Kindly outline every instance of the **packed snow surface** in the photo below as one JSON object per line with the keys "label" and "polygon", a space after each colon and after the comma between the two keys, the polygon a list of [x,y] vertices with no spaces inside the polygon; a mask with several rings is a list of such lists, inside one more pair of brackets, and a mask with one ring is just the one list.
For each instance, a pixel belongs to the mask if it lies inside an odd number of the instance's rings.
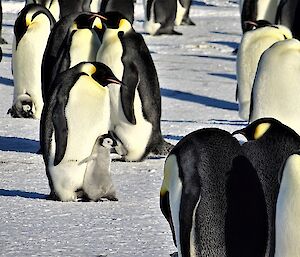
{"label": "packed snow surface", "polygon": [[[24,1],[2,1],[3,13],[3,37],[10,43],[2,46],[3,58],[0,64],[0,226],[0,256],[72,256],[165,257],[176,251],[168,224],[161,213],[159,206],[159,192],[163,175],[163,168],[165,157],[151,157],[142,162],[127,163],[118,161],[113,162],[111,168],[119,202],[83,202],[67,203],[44,200],[49,192],[49,188],[42,156],[36,153],[39,148],[39,121],[27,119],[14,119],[6,114],[12,103],[13,93],[13,82],[11,68],[13,25],[18,13],[24,5]],[[239,10],[237,2],[222,0],[194,0],[191,9],[191,18],[197,25],[176,27],[184,36],[169,36],[165,35],[154,37],[143,34],[149,48],[156,66],[160,82],[162,99],[162,130],[165,139],[175,145],[182,137],[195,130],[206,127],[218,127],[231,132],[247,124],[238,118],[238,106],[235,100],[236,80],[236,56],[231,53],[239,44],[241,37]],[[134,28],[139,32],[143,33],[143,25],[144,14],[142,0],[138,0],[135,9],[135,19]]]}

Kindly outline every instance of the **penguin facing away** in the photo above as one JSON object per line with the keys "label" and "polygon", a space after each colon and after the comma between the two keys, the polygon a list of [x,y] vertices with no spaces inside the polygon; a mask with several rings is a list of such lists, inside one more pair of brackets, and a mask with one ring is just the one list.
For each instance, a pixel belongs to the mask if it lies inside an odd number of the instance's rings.
{"label": "penguin facing away", "polygon": [[[111,83],[121,83],[106,65],[99,63],[81,63],[59,74],[54,82],[54,89],[49,102],[45,105],[40,127],[41,133],[41,146],[50,188],[51,189],[50,198],[65,201],[76,201],[80,193],[83,192],[84,196],[89,199],[95,201],[99,200],[104,197],[112,200],[116,199],[115,191],[109,173],[109,149],[115,145],[108,146],[99,139],[106,138],[109,129],[110,111],[109,92],[107,85]],[[109,142],[114,142],[112,138]]]}
{"label": "penguin facing away", "polygon": [[50,12],[45,8],[36,4],[29,4],[24,7],[16,20],[14,28],[14,34],[12,54],[12,69],[14,81],[14,94],[12,107],[8,111],[12,117],[19,117],[39,119],[43,108],[43,102],[41,88],[41,68],[42,60],[48,37],[55,21]]}
{"label": "penguin facing away", "polygon": [[278,25],[280,26],[267,26],[255,29],[256,30],[248,31],[243,35],[239,48],[237,58],[237,64],[236,68],[237,72],[237,99],[239,103],[239,115],[242,119],[247,120],[249,119],[251,97],[252,87],[254,80],[259,60],[264,51],[276,42],[287,39],[291,39],[292,35],[288,28]]}
{"label": "penguin facing away", "polygon": [[97,52],[101,44],[102,35],[105,28],[101,20],[101,16],[99,15],[87,12],[72,14],[61,19],[54,27],[49,37],[42,63],[42,92],[44,101],[48,100],[51,93],[51,85],[57,74],[70,68],[81,62],[94,62],[96,59]]}
{"label": "penguin facing away", "polygon": [[255,170],[250,162],[245,156],[237,139],[226,131],[214,128],[205,128],[191,133],[182,139],[171,151],[165,162],[164,177],[160,193],[160,203],[162,212],[170,224],[175,244],[178,250],[178,256],[232,257],[243,256],[264,256],[266,247],[267,233],[267,224],[266,207],[261,184]]}
{"label": "penguin facing away", "polygon": [[114,12],[106,14],[107,20],[106,22],[107,28],[103,36],[103,41],[97,55],[97,60],[105,64],[110,67],[116,76],[127,87],[119,86],[109,87],[111,104],[111,130],[123,145],[126,150],[125,160],[130,161],[138,161],[144,158],[150,153],[166,155],[173,146],[162,139],[160,124],[161,110],[161,99],[158,79],[155,67],[151,56],[142,36],[134,31],[130,23],[119,14]]}
{"label": "penguin facing away", "polygon": [[181,33],[174,30],[175,23],[177,11],[177,0],[143,0],[144,2],[145,17],[143,26],[145,31],[151,35],[159,35],[164,34],[177,35],[181,35]]}
{"label": "penguin facing away", "polygon": [[263,53],[259,62],[256,75],[253,86],[250,111],[250,122],[263,117],[272,117],[280,121],[294,130],[299,134],[300,132],[300,125],[298,115],[300,108],[300,103],[298,97],[300,92],[298,82],[300,78],[299,74],[300,64],[300,42],[295,39],[290,39],[288,40],[280,41],[276,43]]}
{"label": "penguin facing away", "polygon": [[299,151],[289,156],[282,168],[282,175],[280,183],[280,187],[276,207],[276,230],[275,257],[280,257],[299,256],[300,252],[299,242],[300,238],[299,232],[300,216],[300,203],[299,199],[300,189],[300,160]]}
{"label": "penguin facing away", "polygon": [[234,134],[242,134],[249,140],[242,145],[243,151],[246,156],[251,162],[256,171],[262,185],[266,203],[268,218],[268,243],[265,257],[266,256],[274,256],[275,244],[275,214],[276,202],[279,189],[278,176],[282,163],[294,152],[300,148],[300,137],[294,130],[275,119],[271,118],[262,118],[253,122],[244,129],[234,132]]}

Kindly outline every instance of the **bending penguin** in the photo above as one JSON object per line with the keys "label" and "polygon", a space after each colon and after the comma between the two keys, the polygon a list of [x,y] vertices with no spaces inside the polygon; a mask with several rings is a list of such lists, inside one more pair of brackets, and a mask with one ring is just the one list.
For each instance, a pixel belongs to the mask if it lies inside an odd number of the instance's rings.
{"label": "bending penguin", "polygon": [[[181,33],[174,30],[174,28],[177,12],[177,0],[143,0],[144,2],[145,17],[143,26],[145,31],[151,35],[172,34],[177,35],[181,35]],[[182,15],[179,16],[183,18],[184,11],[181,11]],[[180,18],[178,18],[179,23]]]}
{"label": "bending penguin", "polygon": [[12,117],[34,118],[39,119],[41,115],[43,104],[41,85],[41,68],[42,60],[48,37],[55,21],[50,12],[45,8],[39,5],[31,4],[24,7],[16,20],[14,28],[14,36],[12,54],[12,68],[14,83],[14,94],[12,107],[8,111]]}
{"label": "bending penguin", "polygon": [[268,242],[265,256],[274,256],[275,246],[275,211],[277,198],[279,189],[278,178],[282,164],[289,156],[300,148],[300,137],[294,130],[275,119],[271,118],[262,118],[254,121],[244,129],[234,132],[234,134],[242,134],[249,140],[242,145],[243,151],[246,156],[251,162],[257,173],[263,188],[266,203],[268,218]]}
{"label": "bending penguin", "polygon": [[109,91],[107,86],[112,83],[121,83],[113,74],[111,70],[105,65],[100,63],[80,63],[74,67],[58,75],[54,83],[55,88],[49,102],[45,105],[40,126],[41,134],[41,146],[50,188],[51,189],[50,198],[65,201],[75,201],[83,194],[88,200],[97,201],[104,197],[111,200],[116,200],[116,194],[110,176],[109,166],[110,162],[110,148],[115,146],[114,140],[107,135],[109,129],[110,111]]}
{"label": "bending penguin", "polygon": [[300,202],[299,198],[300,192],[300,156],[298,151],[289,156],[282,168],[282,175],[280,178],[280,187],[276,207],[276,230],[275,257],[281,257],[298,256],[300,252],[299,242],[300,238],[299,234],[300,218]]}
{"label": "bending penguin", "polygon": [[252,92],[250,115],[250,122],[263,117],[272,117],[280,121],[300,134],[300,124],[298,114],[300,112],[299,89],[298,82],[300,79],[299,73],[300,65],[300,42],[295,39],[290,39],[288,40],[280,41],[276,43],[263,53],[259,62]]}
{"label": "bending penguin", "polygon": [[63,18],[58,22],[55,25],[49,37],[44,56],[42,66],[42,88],[44,101],[46,101],[51,93],[51,85],[57,75],[57,74],[70,68],[81,62],[95,62],[97,53],[101,44],[101,39],[104,32],[105,28],[101,20],[101,16],[99,15],[87,12],[72,14]]}
{"label": "bending penguin", "polygon": [[254,30],[246,32],[243,36],[239,48],[237,58],[237,89],[236,96],[239,103],[239,115],[242,119],[247,120],[249,119],[251,97],[252,87],[260,58],[264,51],[268,49],[272,45],[276,42],[287,39],[291,39],[292,35],[289,29],[284,26],[272,26],[270,25],[263,27],[258,28]]}
{"label": "bending penguin", "polygon": [[228,132],[215,128],[205,128],[193,132],[182,139],[172,150],[166,160],[164,170],[164,177],[160,193],[160,204],[162,212],[169,223],[173,234],[173,238],[178,250],[178,256],[232,257],[236,256],[253,257],[264,257],[267,241],[267,221],[266,206],[261,183],[256,172],[251,163],[245,156],[237,139]]}
{"label": "bending penguin", "polygon": [[125,86],[119,86],[109,87],[111,103],[111,129],[120,142],[126,150],[125,160],[130,161],[138,161],[143,159],[150,153],[166,155],[173,146],[163,139],[160,126],[161,108],[161,97],[158,79],[155,67],[151,56],[142,36],[134,31],[130,23],[118,13],[106,13],[107,20],[106,22],[107,28],[103,37],[103,41],[97,55],[97,61],[101,62],[110,67],[116,76]]}

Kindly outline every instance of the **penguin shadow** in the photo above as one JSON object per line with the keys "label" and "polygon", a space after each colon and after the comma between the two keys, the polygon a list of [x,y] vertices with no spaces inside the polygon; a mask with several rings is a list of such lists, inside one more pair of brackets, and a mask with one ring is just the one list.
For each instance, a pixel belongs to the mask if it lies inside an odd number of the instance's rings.
{"label": "penguin shadow", "polygon": [[217,6],[212,4],[208,4],[202,1],[194,0],[192,2],[192,6],[200,6],[213,7],[217,7]]}
{"label": "penguin shadow", "polygon": [[235,74],[231,74],[219,73],[208,73],[206,74],[219,77],[235,80],[237,80],[237,78]]}
{"label": "penguin shadow", "polygon": [[233,110],[237,111],[238,109],[238,104],[224,100],[222,100],[205,96],[192,94],[192,93],[183,92],[183,91],[161,88],[161,95],[164,97],[173,98],[179,100],[192,102],[200,104],[211,107],[213,107],[221,109]]}
{"label": "penguin shadow", "polygon": [[189,56],[193,57],[206,58],[220,60],[222,60],[236,62],[236,57],[219,56],[203,55],[192,55],[182,54],[182,56]]}
{"label": "penguin shadow", "polygon": [[171,135],[164,135],[163,138],[166,139],[179,141],[180,140],[184,137],[183,136]]}
{"label": "penguin shadow", "polygon": [[12,24],[3,23],[2,26],[3,27],[14,27],[14,25]]}
{"label": "penguin shadow", "polygon": [[217,34],[225,35],[236,36],[240,37],[243,35],[240,33],[234,33],[230,32],[218,31],[210,31],[210,33]]}
{"label": "penguin shadow", "polygon": [[243,120],[231,120],[215,119],[209,119],[209,123],[211,124],[218,125],[222,125],[239,126],[243,126],[243,127],[248,125],[248,122]]}
{"label": "penguin shadow", "polygon": [[[2,84],[8,86],[13,86],[13,80],[8,78],[5,78],[0,76],[0,84]],[[3,54],[3,56],[4,58],[6,54]]]}
{"label": "penguin shadow", "polygon": [[234,49],[233,50],[237,49],[239,45],[240,44],[236,42],[226,41],[208,41],[208,43],[215,44],[217,44],[230,47]]}
{"label": "penguin shadow", "polygon": [[19,197],[29,199],[47,199],[48,195],[34,192],[30,192],[18,190],[14,190],[0,189],[0,196],[9,197]]}
{"label": "penguin shadow", "polygon": [[26,153],[31,153],[36,154],[38,151],[40,147],[40,145],[39,141],[24,138],[12,137],[6,137],[0,136],[0,150],[3,151],[21,152]]}
{"label": "penguin shadow", "polygon": [[12,58],[12,54],[10,53],[3,53],[3,57]]}

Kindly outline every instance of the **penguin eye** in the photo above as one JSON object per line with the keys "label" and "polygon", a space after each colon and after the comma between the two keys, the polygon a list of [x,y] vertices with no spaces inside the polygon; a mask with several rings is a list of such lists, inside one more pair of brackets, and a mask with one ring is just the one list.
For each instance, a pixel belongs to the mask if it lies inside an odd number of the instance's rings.
{"label": "penguin eye", "polygon": [[259,124],[256,128],[254,132],[253,138],[256,140],[262,137],[270,127],[272,125],[269,123],[261,123],[263,124]]}

